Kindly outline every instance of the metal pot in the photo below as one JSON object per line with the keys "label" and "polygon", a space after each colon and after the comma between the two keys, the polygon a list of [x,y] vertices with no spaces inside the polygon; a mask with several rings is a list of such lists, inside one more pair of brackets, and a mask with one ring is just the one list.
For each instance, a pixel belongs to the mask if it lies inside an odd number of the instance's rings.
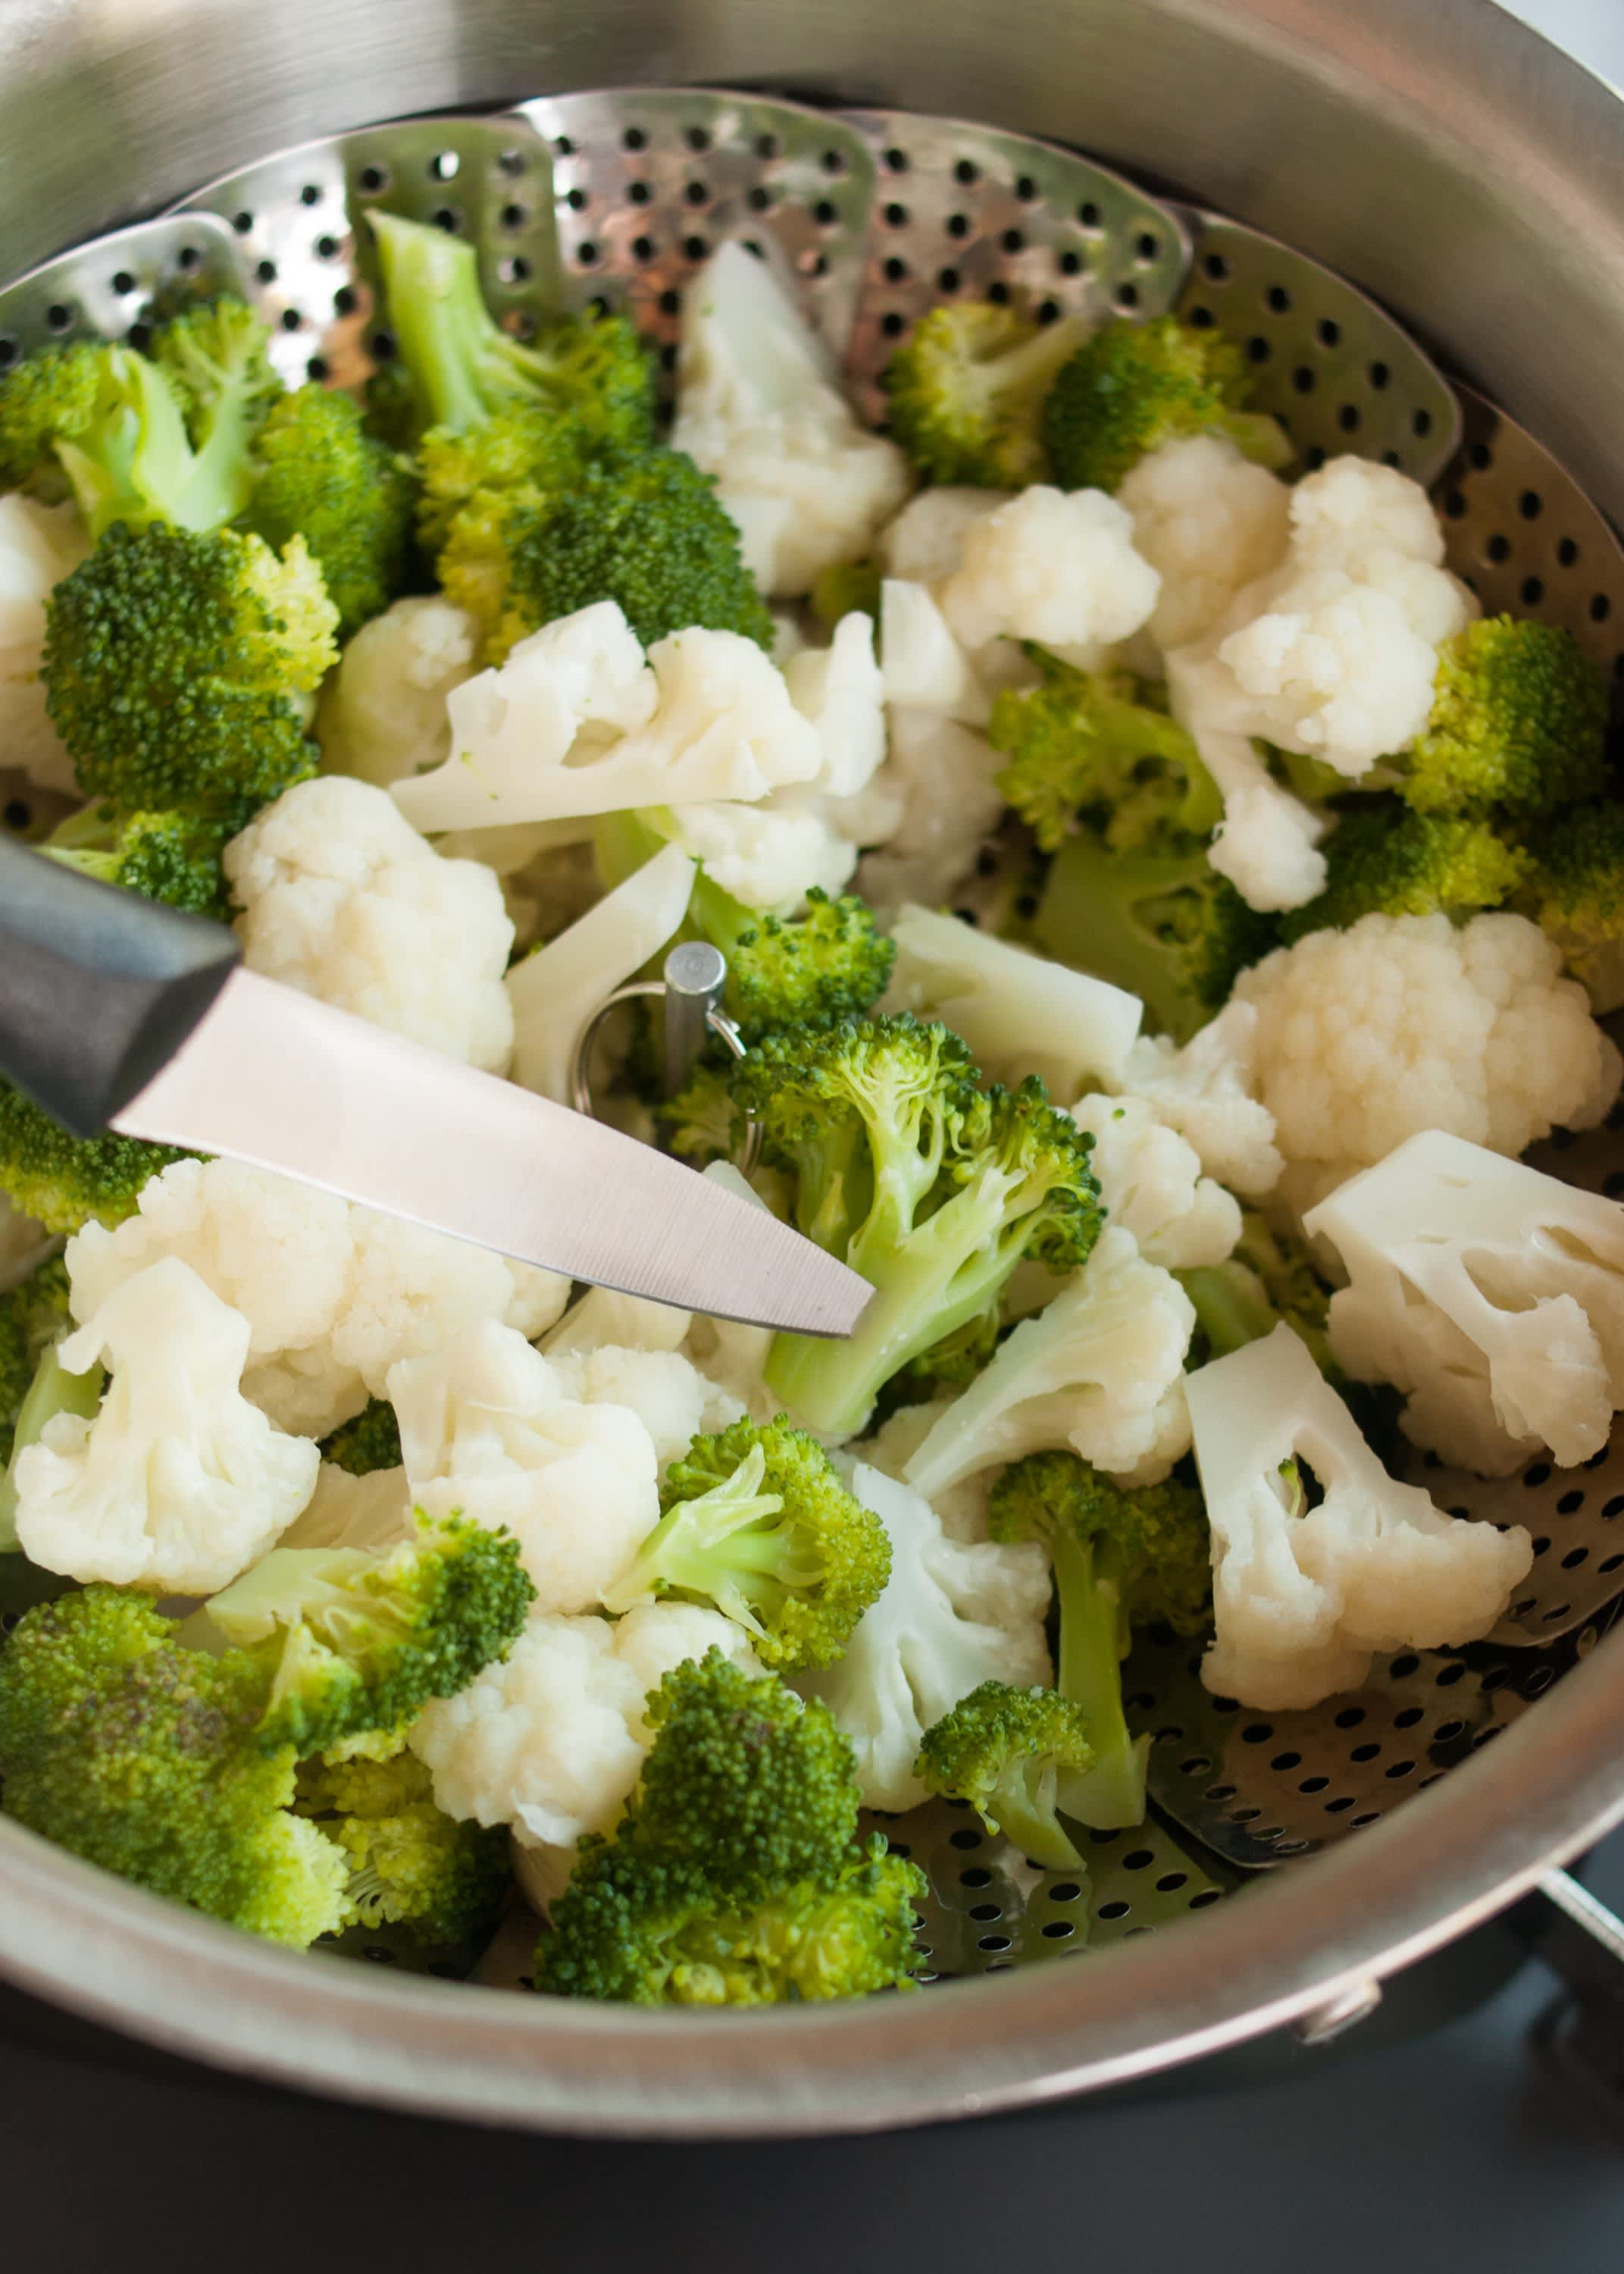
{"label": "metal pot", "polygon": [[[1624,460],[1612,451],[1614,374],[1624,365],[1624,113],[1607,90],[1483,0],[1367,0],[1355,11],[1329,0],[1036,0],[990,27],[984,12],[939,4],[930,21],[853,1],[442,0],[406,11],[366,0],[289,0],[271,12],[218,0],[1,0],[0,273],[8,274],[275,148],[384,117],[613,83],[710,81],[966,116],[1076,144],[1274,231],[1366,286],[1559,453],[1603,509],[1624,522]],[[1388,1820],[1181,1926],[1072,1967],[1036,1967],[859,2007],[686,2017],[555,2003],[297,1958],[148,1898],[0,1820],[0,1968],[26,1987],[157,2043],[260,2075],[398,2106],[568,2130],[702,2135],[860,2129],[985,2111],[1140,2078],[1293,2022],[1312,2039],[1369,2009],[1379,1983],[1500,1911],[1624,1817],[1624,1643],[1615,1634],[1499,1740]]]}

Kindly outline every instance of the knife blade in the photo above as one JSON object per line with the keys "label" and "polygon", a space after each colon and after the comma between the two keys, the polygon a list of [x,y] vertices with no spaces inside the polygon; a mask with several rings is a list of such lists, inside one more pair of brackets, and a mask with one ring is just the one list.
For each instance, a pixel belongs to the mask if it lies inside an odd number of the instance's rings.
{"label": "knife blade", "polygon": [[469,1067],[239,966],[177,1052],[109,1121],[120,1133],[244,1160],[515,1258],[625,1292],[748,1323],[831,1337],[850,1334],[872,1293],[867,1282],[775,1218],[648,1146],[498,1077]]}

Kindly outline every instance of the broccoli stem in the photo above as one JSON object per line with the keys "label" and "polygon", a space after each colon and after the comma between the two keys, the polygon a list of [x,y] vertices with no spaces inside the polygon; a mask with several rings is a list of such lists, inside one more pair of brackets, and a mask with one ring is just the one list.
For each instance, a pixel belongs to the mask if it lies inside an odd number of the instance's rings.
{"label": "broccoli stem", "polygon": [[1029,1758],[1013,1765],[997,1782],[989,1798],[988,1811],[1001,1832],[1029,1860],[1049,1871],[1074,1870],[1080,1864],[1079,1852],[1056,1819],[1058,1777],[1052,1761]]}
{"label": "broccoli stem", "polygon": [[372,215],[381,258],[389,314],[402,359],[425,399],[429,423],[460,433],[481,425],[491,413],[478,380],[477,357],[482,349],[508,344],[484,305],[477,264],[467,244],[440,231],[399,223],[390,215]]}
{"label": "broccoli stem", "polygon": [[1196,1310],[1198,1327],[1206,1338],[1208,1360],[1226,1356],[1271,1332],[1280,1318],[1259,1278],[1244,1267],[1231,1262],[1217,1266],[1189,1268],[1175,1274]]}
{"label": "broccoli stem", "polygon": [[0,1553],[18,1552],[20,1545],[16,1530],[18,1495],[16,1479],[18,1464],[23,1450],[39,1441],[49,1421],[62,1412],[91,1419],[98,1410],[106,1375],[99,1365],[82,1374],[72,1374],[62,1366],[54,1343],[44,1352],[18,1415],[11,1461],[0,1476]]}
{"label": "broccoli stem", "polygon": [[1095,1759],[1088,1771],[1063,1778],[1057,1788],[1057,1804],[1064,1813],[1094,1828],[1107,1829],[1139,1825],[1145,1818],[1147,1737],[1133,1739],[1124,1718],[1120,1671],[1122,1625],[1120,1594],[1116,1584],[1099,1566],[1095,1545],[1079,1541],[1068,1525],[1056,1525],[1051,1534],[1051,1553],[1059,1602],[1060,1643],[1056,1686],[1061,1695],[1083,1709]]}

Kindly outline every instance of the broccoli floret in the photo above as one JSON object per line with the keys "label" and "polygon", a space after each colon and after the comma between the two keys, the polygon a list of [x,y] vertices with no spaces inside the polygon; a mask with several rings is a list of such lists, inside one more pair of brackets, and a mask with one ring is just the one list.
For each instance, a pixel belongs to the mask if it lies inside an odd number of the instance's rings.
{"label": "broccoli floret", "polygon": [[1133,851],[1171,830],[1206,840],[1222,817],[1222,801],[1190,736],[1167,714],[1138,699],[1133,681],[1123,674],[1094,674],[1071,667],[1028,644],[1025,651],[1042,668],[1043,683],[1034,689],[1004,689],[995,701],[988,739],[1011,760],[996,777],[997,787],[1046,853],[1054,853],[1080,824],[1100,833],[1112,851]]}
{"label": "broccoli floret", "polygon": [[1281,921],[1280,940],[1289,945],[1314,930],[1349,927],[1367,914],[1423,915],[1440,911],[1460,918],[1511,900],[1532,867],[1529,855],[1478,817],[1410,812],[1394,801],[1385,800],[1342,817],[1325,847],[1328,875],[1325,890],[1308,904],[1289,912]]}
{"label": "broccoli floret", "polygon": [[217,1656],[184,1648],[147,1595],[95,1585],[28,1612],[0,1655],[0,1771],[6,1813],[74,1853],[147,1889],[297,1948],[344,1923],[350,1871],[344,1852],[317,1826],[292,1813],[297,1764],[292,1746],[267,1749],[257,1740],[265,1702],[265,1672],[250,1653],[232,1650]]}
{"label": "broccoli floret", "polygon": [[383,1761],[364,1758],[300,1766],[295,1805],[299,1816],[313,1820],[342,1849],[349,1869],[345,1925],[404,1927],[415,1941],[428,1947],[469,1946],[482,1942],[493,1926],[512,1878],[508,1828],[450,1818],[434,1805],[429,1773],[412,1753],[402,1750]]}
{"label": "broccoli floret", "polygon": [[905,1015],[789,1029],[769,1036],[733,1069],[732,1096],[763,1126],[769,1159],[794,1173],[796,1227],[868,1279],[877,1290],[855,1332],[842,1343],[782,1333],[774,1339],[765,1374],[769,1387],[809,1428],[839,1438],[862,1427],[882,1385],[908,1361],[987,1309],[1022,1254],[1067,1269],[1086,1259],[1101,1224],[1098,1187],[1087,1163],[1091,1140],[1049,1103],[1041,1082],[982,1092],[965,1043],[945,1028]]}
{"label": "broccoli floret", "polygon": [[878,562],[869,558],[858,561],[837,563],[822,572],[814,583],[808,598],[813,614],[826,629],[832,630],[848,614],[862,612],[878,622],[883,572]]}
{"label": "broccoli floret", "polygon": [[56,1254],[39,1264],[29,1275],[0,1297],[0,1468],[11,1460],[16,1423],[45,1350],[69,1329],[67,1271],[63,1257]]}
{"label": "broccoli floret", "polygon": [[1132,1739],[1124,1713],[1120,1668],[1136,1624],[1165,1623],[1181,1633],[1199,1633],[1207,1620],[1210,1596],[1209,1532],[1199,1492],[1177,1480],[1126,1489],[1071,1453],[1041,1452],[1007,1467],[995,1482],[989,1500],[990,1534],[1002,1542],[1036,1540],[1048,1547],[1054,1570],[1059,1615],[1057,1692],[1081,1710],[1094,1763],[1080,1774],[1063,1773],[1057,1782],[1058,1806],[1085,1825],[1105,1828],[1139,1823],[1144,1818],[1146,1739]]}
{"label": "broccoli floret", "polygon": [[86,792],[125,810],[205,809],[243,825],[253,810],[313,769],[314,748],[305,738],[302,696],[312,691],[336,658],[335,611],[302,539],[291,539],[280,559],[257,536],[230,531],[204,535],[156,524],[139,531],[117,527],[50,593],[42,666],[49,709]]}
{"label": "broccoli floret", "polygon": [[456,1515],[435,1521],[418,1516],[414,1537],[385,1550],[276,1548],[208,1603],[198,1617],[234,1646],[251,1647],[267,1669],[270,1689],[258,1742],[270,1750],[291,1742],[301,1755],[328,1750],[368,1733],[400,1729],[430,1698],[454,1695],[506,1650],[523,1626],[535,1593],[511,1536]]}
{"label": "broccoli floret", "polygon": [[742,1116],[733,1099],[726,1073],[719,1066],[702,1060],[696,1064],[686,1085],[673,1098],[659,1102],[653,1110],[671,1153],[701,1165],[716,1159],[731,1159],[738,1150],[744,1133]]}
{"label": "broccoli floret", "polygon": [[1114,851],[1093,831],[1080,831],[1068,839],[1053,861],[1030,930],[1042,951],[1071,967],[1112,983],[1141,998],[1154,1025],[1182,1044],[1222,1007],[1240,971],[1270,952],[1277,938],[1274,921],[1251,909],[1232,885],[1212,868],[1201,841],[1171,838],[1138,851]]}
{"label": "broccoli floret", "polygon": [[927,1886],[917,1866],[885,1853],[883,1838],[857,1838],[858,1795],[851,1747],[823,1706],[804,1702],[773,1680],[750,1677],[713,1649],[702,1662],[680,1665],[650,1697],[647,1717],[656,1734],[637,1788],[613,1841],[589,1840],[537,1953],[536,1986],[560,1995],[656,2005],[744,2005],[863,1995],[910,1984],[919,1962],[914,1945],[914,1909]]}
{"label": "broccoli floret", "polygon": [[357,1477],[401,1465],[403,1458],[398,1421],[390,1404],[373,1397],[356,1418],[342,1425],[321,1444],[322,1459]]}
{"label": "broccoli floret", "polygon": [[487,310],[481,292],[477,247],[439,229],[375,211],[370,217],[379,247],[389,318],[401,365],[410,374],[418,402],[419,432],[440,427],[464,433],[511,404],[531,402],[582,422],[603,444],[638,447],[652,440],[655,402],[653,365],[629,319],[587,312],[562,320],[526,343],[503,329]]}
{"label": "broccoli floret", "polygon": [[1568,631],[1534,621],[1500,616],[1477,621],[1440,648],[1433,703],[1426,728],[1399,764],[1401,794],[1417,811],[1450,814],[1497,807],[1517,817],[1536,817],[1601,794],[1605,785],[1606,682]]}
{"label": "broccoli floret", "polygon": [[447,593],[486,626],[486,660],[500,662],[515,643],[547,622],[605,599],[617,602],[644,646],[689,626],[729,630],[749,637],[771,652],[775,636],[771,618],[743,561],[737,529],[717,498],[715,482],[680,450],[659,448],[621,452],[584,463],[570,483],[548,489],[483,490],[455,516],[440,560],[440,576]]}
{"label": "broccoli floret", "polygon": [[[425,551],[439,556],[459,515],[469,508],[475,530],[501,505],[509,513],[522,503],[531,514],[544,510],[547,498],[569,486],[600,447],[579,420],[534,403],[521,403],[498,413],[469,432],[438,427],[425,435],[417,452],[418,535]],[[470,575],[476,554],[472,541],[467,547]]]}
{"label": "broccoli floret", "polygon": [[309,384],[282,397],[260,425],[255,447],[255,486],[246,523],[278,552],[295,536],[302,537],[319,568],[338,617],[338,636],[345,639],[365,621],[383,612],[403,587],[410,553],[416,486],[410,461],[365,433],[360,409],[350,395]]}
{"label": "broccoli floret", "polygon": [[883,375],[891,430],[926,482],[1016,489],[1044,478],[1048,468],[1040,428],[1046,397],[1056,374],[1089,339],[1092,324],[1076,314],[1040,327],[1004,306],[978,302],[938,306],[920,321],[908,341],[896,351]]}
{"label": "broccoli floret", "polygon": [[890,1545],[880,1520],[848,1492],[817,1442],[780,1417],[763,1427],[744,1419],[719,1434],[695,1437],[686,1454],[670,1465],[661,1493],[662,1518],[603,1604],[611,1614],[625,1610],[651,1591],[711,1604],[749,1632],[758,1658],[771,1667],[792,1669],[830,1666],[841,1655],[859,1617],[883,1593],[890,1570]]}
{"label": "broccoli floret", "polygon": [[230,828],[230,821],[189,812],[136,812],[124,815],[109,804],[93,804],[69,817],[38,848],[46,855],[83,873],[165,904],[221,921],[229,915],[229,897],[220,855]]}
{"label": "broccoli floret", "polygon": [[150,1178],[184,1156],[173,1148],[115,1134],[86,1140],[73,1138],[54,1119],[18,1090],[0,1081],[0,1189],[22,1210],[54,1232],[74,1232],[92,1219],[112,1226],[133,1213],[139,1192]]}
{"label": "broccoli floret", "polygon": [[1624,804],[1607,802],[1573,808],[1535,832],[1530,841],[1532,872],[1519,904],[1560,945],[1568,969],[1587,987],[1597,1012],[1606,1012],[1624,1002]]}
{"label": "broccoli floret", "polygon": [[736,1022],[746,1046],[753,1046],[771,1031],[790,1025],[861,1016],[884,993],[895,959],[895,945],[878,928],[872,907],[853,894],[833,900],[816,885],[807,892],[807,915],[788,921],[748,909],[701,872],[688,915],[690,926],[721,951],[729,963],[725,1007]]}
{"label": "broccoli floret", "polygon": [[990,1832],[1004,1834],[1034,1863],[1050,1870],[1077,1869],[1081,1861],[1076,1846],[1059,1823],[1056,1807],[1059,1781],[1082,1777],[1094,1764],[1086,1717],[1078,1705],[1042,1687],[1018,1689],[991,1679],[976,1687],[927,1732],[914,1772],[933,1794],[969,1800]]}
{"label": "broccoli floret", "polygon": [[166,328],[150,358],[129,348],[79,343],[28,359],[0,382],[0,484],[53,490],[64,477],[94,537],[121,522],[136,528],[160,520],[195,532],[216,530],[244,509],[252,486],[249,454],[252,433],[279,387],[267,358],[265,325],[244,303],[226,300],[192,310]]}
{"label": "broccoli floret", "polygon": [[1142,324],[1114,321],[1071,357],[1054,379],[1044,408],[1041,433],[1055,481],[1064,490],[1093,487],[1114,492],[1140,458],[1169,440],[1212,430],[1229,437],[1246,455],[1276,469],[1290,462],[1290,448],[1275,420],[1245,410],[1252,394],[1252,376],[1241,351],[1214,329],[1189,327],[1169,314]]}

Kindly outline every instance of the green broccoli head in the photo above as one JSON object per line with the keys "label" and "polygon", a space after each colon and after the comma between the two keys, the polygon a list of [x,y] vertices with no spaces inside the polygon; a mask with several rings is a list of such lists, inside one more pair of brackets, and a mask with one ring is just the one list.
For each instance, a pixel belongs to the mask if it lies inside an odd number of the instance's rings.
{"label": "green broccoli head", "polygon": [[1076,315],[1040,327],[1007,307],[982,301],[938,306],[921,320],[906,343],[896,350],[883,375],[891,430],[926,482],[1018,489],[1045,478],[1048,463],[1040,431],[1046,396],[1056,376],[1089,339],[1090,320]]}
{"label": "green broccoli head", "polygon": [[84,434],[94,421],[104,383],[106,350],[86,341],[49,349],[13,365],[0,380],[0,489],[26,489],[56,501],[71,494],[71,486],[56,451],[58,441]]}
{"label": "green broccoli head", "polygon": [[301,1754],[327,1751],[372,1732],[399,1730],[432,1698],[454,1695],[506,1650],[522,1628],[535,1594],[512,1537],[457,1515],[434,1520],[418,1516],[414,1537],[384,1550],[276,1548],[205,1607],[207,1622],[233,1645],[250,1649],[266,1669],[270,1689],[258,1741],[269,1751],[290,1742]]}
{"label": "green broccoli head", "polygon": [[1227,1002],[1238,973],[1277,945],[1275,921],[1251,909],[1232,885],[1212,868],[1203,842],[1173,838],[1139,851],[1114,851],[1094,831],[1079,831],[1067,840],[1053,860],[1031,928],[1034,939],[1048,955],[1139,996],[1154,1025],[1182,1044]]}
{"label": "green broccoli head", "polygon": [[86,1140],[73,1138],[28,1097],[0,1081],[0,1188],[22,1212],[34,1217],[53,1232],[71,1233],[94,1220],[113,1226],[134,1212],[139,1193],[149,1179],[184,1155],[172,1148],[114,1134]]}
{"label": "green broccoli head", "polygon": [[223,531],[202,535],[157,523],[139,531],[118,526],[49,595],[43,664],[48,704],[86,792],[128,812],[181,809],[215,812],[241,826],[252,810],[314,769],[299,697],[312,690],[336,658],[335,611],[302,538],[292,538],[279,559],[258,536]]}
{"label": "green broccoli head", "polygon": [[1189,735],[1170,717],[1141,700],[1127,674],[1090,673],[1069,666],[1029,644],[1026,651],[1044,672],[1040,687],[1001,691],[994,704],[988,738],[1010,761],[996,777],[997,787],[1046,853],[1054,853],[1079,825],[1100,833],[1112,851],[1130,852],[1164,840],[1169,832],[1205,840],[1222,818],[1222,802]]}
{"label": "green broccoli head", "polygon": [[733,1099],[726,1073],[721,1067],[702,1059],[696,1064],[685,1086],[674,1097],[657,1103],[654,1111],[672,1154],[702,1166],[713,1160],[733,1158],[743,1137],[743,1118]]}
{"label": "green broccoli head", "polygon": [[1094,1764],[1086,1715],[1078,1705],[1042,1687],[1018,1689],[991,1679],[974,1690],[926,1732],[914,1773],[932,1794],[969,1801],[990,1831],[1005,1834],[1033,1862],[1049,1870],[1075,1870],[1081,1862],[1076,1845],[1060,1825],[1056,1811],[1059,1778],[1082,1776]]}
{"label": "green broccoli head", "polygon": [[763,1129],[768,1158],[794,1176],[796,1226],[871,1282],[876,1291],[854,1334],[842,1343],[785,1334],[775,1337],[765,1375],[771,1389],[808,1427],[838,1438],[862,1427],[882,1385],[910,1360],[989,1307],[1016,1262],[1027,1253],[1061,1269],[1085,1261],[1101,1226],[1098,1187],[1088,1163],[1091,1140],[1049,1104],[1040,1082],[983,1093],[965,1043],[944,1027],[901,1015],[786,1029],[769,1036],[733,1070],[733,1097]]}
{"label": "green broccoli head", "polygon": [[877,561],[867,559],[837,563],[822,572],[814,582],[808,599],[815,617],[830,632],[850,613],[866,614],[878,622],[883,572]]}
{"label": "green broccoli head", "polygon": [[72,1852],[145,1888],[269,1938],[303,1948],[344,1921],[350,1871],[344,1853],[319,1826],[292,1813],[297,1767],[292,1747],[266,1749],[256,1738],[265,1696],[264,1671],[249,1654],[231,1650],[218,1657],[184,1649],[148,1596],[95,1585],[26,1613],[0,1654],[0,1770],[5,1812]]}
{"label": "green broccoli head", "polygon": [[440,560],[440,580],[448,596],[477,615],[486,629],[486,660],[499,662],[516,642],[544,624],[601,601],[616,601],[644,646],[690,626],[728,630],[749,637],[771,652],[774,636],[771,618],[742,559],[738,531],[716,496],[715,482],[680,451],[662,448],[614,453],[587,462],[566,487],[482,491],[454,517]]}
{"label": "green broccoli head", "polygon": [[897,952],[891,940],[879,930],[872,907],[853,894],[833,900],[816,885],[806,893],[807,914],[787,921],[748,909],[701,872],[690,906],[689,922],[728,959],[726,1006],[748,1047],[781,1027],[862,1015],[880,998],[889,981]]}
{"label": "green broccoli head", "polygon": [[434,1805],[429,1773],[412,1753],[402,1750],[383,1761],[365,1758],[301,1764],[295,1806],[299,1816],[313,1820],[343,1852],[348,1866],[345,1926],[401,1926],[425,1947],[464,1947],[480,1943],[492,1929],[512,1878],[508,1828],[450,1818]]}
{"label": "green broccoli head", "polygon": [[661,1492],[662,1518],[603,1605],[611,1613],[626,1610],[651,1590],[711,1604],[749,1632],[758,1658],[770,1667],[793,1669],[830,1666],[841,1655],[860,1616],[883,1593],[890,1570],[890,1543],[879,1519],[848,1492],[817,1442],[780,1417],[763,1427],[744,1419],[719,1434],[695,1437],[685,1456],[672,1464]]}
{"label": "green broccoli head", "polygon": [[1534,621],[1500,616],[1479,620],[1440,649],[1432,713],[1422,734],[1401,760],[1400,794],[1420,813],[1460,814],[1496,807],[1519,817],[1534,818],[1601,794],[1605,786],[1606,682],[1568,631]]}
{"label": "green broccoli head", "polygon": [[0,1470],[11,1460],[18,1420],[44,1351],[70,1329],[66,1264],[59,1254],[44,1260],[26,1277],[0,1297]]}
{"label": "green broccoli head", "polygon": [[1097,488],[1113,492],[1142,457],[1168,441],[1209,431],[1225,434],[1249,456],[1276,468],[1289,463],[1291,451],[1276,421],[1246,411],[1252,383],[1242,352],[1214,328],[1188,326],[1169,314],[1144,323],[1112,322],[1071,356],[1056,376],[1044,405],[1041,435],[1056,482],[1064,489]]}
{"label": "green broccoli head", "polygon": [[312,384],[282,396],[259,429],[254,453],[255,481],[246,523],[278,552],[297,537],[302,538],[320,571],[338,618],[337,635],[342,639],[387,606],[404,587],[410,555],[417,487],[410,462],[365,432],[360,407],[349,395]]}
{"label": "green broccoli head", "polygon": [[1173,1477],[1160,1484],[1125,1488],[1071,1453],[1042,1451],[1004,1469],[989,1496],[989,1532],[1000,1542],[1035,1540],[1047,1546],[1053,1564],[1059,1610],[1058,1692],[1080,1709],[1094,1758],[1090,1768],[1060,1775],[1056,1790],[1058,1807],[1085,1824],[1102,1829],[1142,1821],[1147,1741],[1132,1737],[1124,1714],[1119,1665],[1136,1624],[1166,1623],[1183,1634],[1201,1632],[1210,1613],[1209,1534],[1199,1491]]}
{"label": "green broccoli head", "polygon": [[[439,556],[460,513],[471,509],[473,528],[501,501],[510,508],[522,502],[532,512],[542,509],[549,497],[568,488],[602,445],[579,418],[535,403],[517,403],[471,428],[435,427],[426,433],[417,448],[416,471],[420,490],[417,509],[418,535],[426,552]],[[472,558],[473,545],[465,543],[464,553]]]}
{"label": "green broccoli head", "polygon": [[440,426],[465,433],[515,403],[531,403],[581,421],[598,442],[617,447],[644,445],[652,440],[655,406],[653,365],[630,320],[588,312],[563,320],[527,342],[503,329],[484,304],[476,246],[434,227],[376,211],[370,217],[380,252],[388,317],[397,344],[399,363],[410,374],[417,395],[419,433]]}
{"label": "green broccoli head", "polygon": [[230,820],[188,811],[123,813],[108,804],[91,804],[71,816],[38,848],[49,856],[83,873],[177,908],[223,921],[229,914],[229,895],[220,858],[230,830]]}
{"label": "green broccoli head", "polygon": [[402,1458],[399,1426],[393,1408],[386,1400],[372,1398],[357,1416],[342,1425],[321,1444],[322,1459],[357,1477],[401,1465]]}
{"label": "green broccoli head", "polygon": [[753,1678],[712,1649],[702,1662],[680,1665],[650,1696],[647,1716],[656,1734],[639,1782],[613,1841],[589,1840],[537,1954],[536,1986],[556,1994],[647,2004],[741,2005],[863,1995],[910,1983],[918,1962],[914,1945],[914,1909],[926,1890],[918,1867],[885,1854],[883,1840],[856,1837],[859,1800],[851,1748],[824,1706],[804,1702],[771,1678]]}
{"label": "green broccoli head", "polygon": [[1312,930],[1349,927],[1367,914],[1425,915],[1440,911],[1460,918],[1511,900],[1533,867],[1529,855],[1478,817],[1411,812],[1392,799],[1344,814],[1325,847],[1328,875],[1325,889],[1312,901],[1286,914],[1280,924],[1280,939],[1289,945]]}
{"label": "green broccoli head", "polygon": [[1568,970],[1586,986],[1597,1012],[1608,1012],[1624,1002],[1624,805],[1610,801],[1572,808],[1539,829],[1530,840],[1531,871],[1519,905],[1538,922],[1561,949]]}

